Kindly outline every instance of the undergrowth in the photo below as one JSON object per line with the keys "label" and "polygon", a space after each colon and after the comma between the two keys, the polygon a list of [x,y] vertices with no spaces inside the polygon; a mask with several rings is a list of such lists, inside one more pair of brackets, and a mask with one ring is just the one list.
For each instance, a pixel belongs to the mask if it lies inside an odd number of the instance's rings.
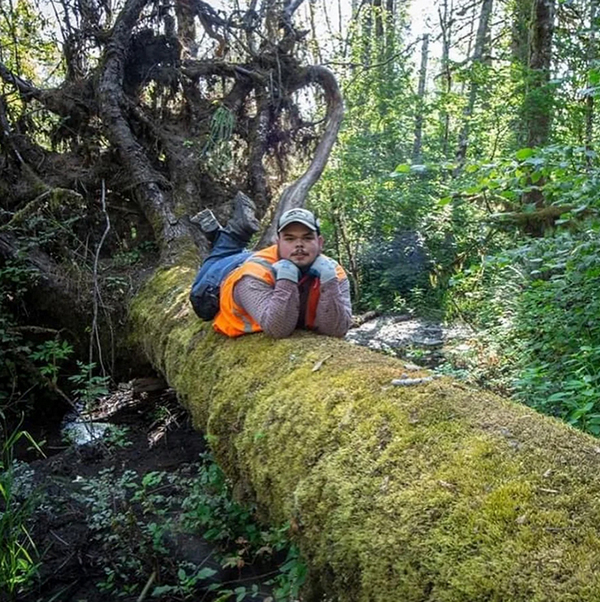
{"label": "undergrowth", "polygon": [[38,551],[29,531],[29,524],[34,511],[36,498],[29,485],[29,472],[26,465],[15,460],[13,450],[19,440],[27,439],[32,446],[40,451],[38,446],[28,433],[18,427],[9,433],[3,416],[0,425],[0,439],[2,443],[0,447],[0,593],[4,593],[9,600],[16,600],[21,592],[27,589],[36,577],[39,565]]}
{"label": "undergrowth", "polygon": [[[130,469],[119,475],[111,468],[82,483],[77,499],[85,508],[89,528],[101,551],[95,562],[102,567],[104,578],[96,585],[101,592],[114,597],[139,596],[144,589],[154,598],[179,600],[194,599],[201,593],[212,593],[209,599],[241,601],[258,597],[275,601],[295,600],[304,581],[305,566],[296,547],[290,544],[287,538],[288,527],[264,528],[255,521],[253,508],[243,506],[232,500],[229,484],[210,456],[205,455],[199,463],[170,473],[153,471],[141,476]],[[209,545],[197,541],[198,552],[193,559],[175,560],[174,552],[187,536],[202,537]],[[250,586],[246,569],[250,567],[270,567],[266,574],[252,577]]]}
{"label": "undergrowth", "polygon": [[478,362],[479,382],[512,394],[514,398],[544,413],[561,418],[576,427],[600,436],[600,291],[600,242],[598,238],[599,225],[591,225],[578,232],[560,232],[542,239],[527,239],[514,248],[484,259],[480,264],[458,274],[450,284],[455,313],[475,324],[481,332],[477,346],[484,357]]}

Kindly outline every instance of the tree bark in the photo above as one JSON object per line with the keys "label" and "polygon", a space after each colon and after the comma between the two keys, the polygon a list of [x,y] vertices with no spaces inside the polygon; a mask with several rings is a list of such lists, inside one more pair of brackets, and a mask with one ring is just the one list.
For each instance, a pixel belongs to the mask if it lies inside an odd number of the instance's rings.
{"label": "tree bark", "polygon": [[[595,68],[597,53],[597,37],[596,32],[597,26],[596,22],[597,8],[597,0],[590,0],[589,13],[589,38],[587,48],[588,57],[587,55],[588,70]],[[586,150],[591,151],[593,147],[595,103],[594,102],[594,96],[589,89],[586,98],[585,127],[585,142]],[[595,86],[588,78],[588,89]]]}
{"label": "tree bark", "polygon": [[468,101],[463,113],[463,122],[459,137],[455,159],[457,167],[454,175],[463,167],[466,160],[467,151],[472,118],[479,89],[479,83],[481,76],[478,70],[483,61],[486,44],[489,40],[490,25],[490,21],[493,5],[493,0],[483,0],[481,8],[478,27],[473,54],[471,58],[472,62],[472,73],[471,77]]}
{"label": "tree bark", "polygon": [[421,159],[423,122],[426,80],[427,76],[428,49],[429,43],[429,34],[424,34],[422,39],[421,60],[417,97],[417,104],[415,122],[415,130],[412,157],[413,163],[419,163]]}
{"label": "tree bark", "polygon": [[[448,7],[448,0],[443,0],[442,7],[438,7],[438,12],[442,46],[441,61],[441,71],[442,91],[443,95],[449,96],[452,89],[452,75],[450,67],[450,52],[452,33],[452,22],[451,18],[452,10],[452,6]],[[448,109],[444,107],[442,111],[442,153],[444,157],[448,157],[448,153],[450,126],[450,115]]]}
{"label": "tree bark", "polygon": [[[528,63],[528,70],[526,74],[526,88],[522,111],[526,136],[526,147],[541,147],[547,144],[549,139],[553,100],[553,91],[549,85],[552,60],[552,46],[554,26],[554,0],[533,0]],[[546,200],[541,189],[545,183],[543,177],[528,192],[523,195],[523,204],[533,206],[539,211],[545,206]],[[547,229],[552,226],[553,221],[548,220],[544,222],[527,223],[525,231],[529,234],[537,237],[542,236]]]}
{"label": "tree bark", "polygon": [[166,261],[170,261],[185,247],[192,248],[194,245],[188,224],[177,216],[172,203],[172,197],[164,192],[170,187],[168,181],[152,167],[145,151],[133,135],[130,124],[124,113],[123,109],[127,104],[123,91],[124,68],[127,50],[132,31],[147,0],[130,0],[116,21],[110,46],[106,53],[104,68],[101,74],[98,89],[100,104],[100,115],[108,137],[118,152],[124,164],[131,174],[131,182],[141,207],[150,223],[154,225],[159,244]]}
{"label": "tree bark", "polygon": [[600,587],[600,544],[598,500],[600,493],[600,452],[597,440],[532,410],[444,378],[409,387],[395,387],[390,383],[405,371],[402,361],[333,339],[300,333],[278,342],[259,334],[232,340],[213,333],[211,325],[194,318],[186,298],[195,270],[183,264],[155,274],[132,306],[133,333],[143,351],[176,391],[193,416],[196,427],[205,432],[218,461],[232,480],[239,497],[256,502],[263,518],[274,524],[287,522],[309,565],[307,600],[325,599],[348,602],[509,600],[515,602],[595,601]]}
{"label": "tree bark", "polygon": [[524,113],[526,122],[527,146],[531,147],[542,146],[547,142],[549,136],[553,95],[549,87],[550,73],[552,57],[552,45],[554,26],[554,0],[534,0],[530,35],[529,58],[529,79],[524,108]]}
{"label": "tree bark", "polygon": [[277,222],[282,214],[289,209],[303,206],[309,191],[320,177],[326,164],[337,137],[344,113],[344,106],[342,97],[335,78],[331,72],[323,67],[315,66],[306,69],[305,76],[299,88],[311,82],[319,84],[324,92],[327,104],[327,128],[322,136],[309,166],[302,176],[285,189],[278,204],[273,218],[270,224],[263,234],[257,246],[260,248],[272,243],[276,235]]}

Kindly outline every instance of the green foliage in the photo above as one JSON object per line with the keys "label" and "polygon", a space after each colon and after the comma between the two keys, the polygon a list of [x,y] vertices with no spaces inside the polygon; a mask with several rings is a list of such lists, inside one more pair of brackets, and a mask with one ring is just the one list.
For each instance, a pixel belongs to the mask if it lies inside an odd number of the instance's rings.
{"label": "green foliage", "polygon": [[38,10],[34,2],[30,0],[17,0],[0,11],[0,60],[11,69],[17,72],[21,77],[25,77],[34,81],[40,79],[42,69],[45,65],[49,70],[55,67],[57,56],[57,49],[52,39],[54,34],[52,27],[42,11]]}
{"label": "green foliage", "polygon": [[128,438],[129,432],[129,428],[127,427],[110,424],[102,436],[102,440],[108,448],[118,448],[120,449],[132,446],[133,442]]}
{"label": "green foliage", "polygon": [[[223,568],[231,567],[239,569],[260,559],[268,559],[287,553],[278,573],[271,581],[274,599],[282,602],[296,599],[305,577],[305,566],[296,548],[287,541],[288,528],[266,529],[260,527],[254,520],[254,509],[242,506],[232,500],[230,488],[223,474],[207,454],[197,466],[184,468],[174,473],[150,472],[140,477],[135,471],[127,470],[118,477],[113,469],[104,470],[95,478],[83,482],[78,498],[88,509],[88,525],[102,550],[99,560],[106,577],[97,585],[100,591],[117,597],[138,595],[155,567],[161,566],[159,581],[150,592],[153,597],[173,596],[178,599],[193,599],[202,590],[212,591],[224,599],[251,599],[259,594],[258,586],[236,586],[231,588],[220,582],[218,572]],[[217,548],[201,562],[173,562],[170,550],[178,534],[194,534],[214,543]]]}
{"label": "green foliage", "polygon": [[16,462],[14,458],[14,447],[20,439],[27,439],[34,448],[42,452],[29,434],[18,427],[11,432],[7,432],[6,423],[2,421],[0,432],[2,443],[0,450],[0,591],[5,592],[11,600],[16,599],[20,592],[25,591],[35,578],[39,566],[37,550],[28,530],[28,522],[34,509],[36,500],[29,481],[30,475],[23,465]]}
{"label": "green foliage", "polygon": [[23,311],[25,297],[29,289],[36,281],[36,273],[18,261],[6,261],[0,268],[0,411],[6,414],[18,415],[21,408],[27,404],[27,395],[32,396],[32,390],[38,386],[47,387],[55,386],[62,367],[73,351],[72,347],[69,343],[50,331],[41,330],[42,334],[37,334],[36,329],[27,329],[20,326],[20,316]]}
{"label": "green foliage", "polygon": [[41,363],[39,370],[40,374],[50,379],[53,384],[56,385],[60,368],[59,363],[69,358],[73,351],[72,346],[66,341],[48,340],[36,346],[38,347],[29,353],[29,357],[33,360]]}
{"label": "green foliage", "polygon": [[541,411],[561,418],[573,425],[596,435],[600,435],[600,329],[597,318],[600,310],[600,244],[598,240],[599,225],[591,225],[577,232],[563,232],[544,239],[530,240],[513,249],[484,260],[480,265],[458,275],[452,282],[454,298],[464,315],[474,320],[478,326],[485,329],[486,345],[495,347],[499,353],[500,371],[509,379],[515,398]]}
{"label": "green foliage", "polygon": [[[139,263],[143,258],[147,254],[156,252],[157,248],[155,241],[143,241],[132,248],[124,248],[115,253],[111,259],[112,265],[117,268],[129,267]],[[116,288],[123,286],[123,281],[118,280],[119,277],[109,277],[109,287]],[[132,241],[135,241],[136,235],[132,232]]]}
{"label": "green foliage", "polygon": [[99,397],[108,394],[109,376],[103,376],[93,375],[93,371],[96,366],[95,362],[87,364],[77,360],[79,372],[67,378],[76,387],[73,392],[79,402],[80,400],[86,407]]}
{"label": "green foliage", "polygon": [[235,122],[235,118],[232,112],[226,106],[218,106],[215,110],[212,116],[210,126],[210,131],[201,153],[206,156],[208,165],[215,171],[223,173],[232,168],[231,140],[233,133]]}
{"label": "green foliage", "polygon": [[444,198],[443,202],[455,202],[462,194],[487,206],[489,218],[502,221],[506,212],[533,213],[540,208],[526,202],[532,192],[536,191],[542,194],[544,207],[557,206],[563,208],[563,213],[555,224],[563,225],[589,214],[597,215],[600,205],[600,163],[596,152],[582,147],[554,145],[542,148],[522,148],[509,157],[488,163],[472,162],[466,168],[471,177],[471,182],[456,182],[453,195]]}

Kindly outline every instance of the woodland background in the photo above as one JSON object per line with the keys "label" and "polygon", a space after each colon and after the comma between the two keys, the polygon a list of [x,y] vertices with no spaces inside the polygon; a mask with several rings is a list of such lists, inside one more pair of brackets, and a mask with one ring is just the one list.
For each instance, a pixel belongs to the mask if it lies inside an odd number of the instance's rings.
{"label": "woodland background", "polygon": [[[119,381],[145,372],[144,360],[128,348],[127,305],[151,270],[187,254],[205,255],[207,243],[188,218],[207,206],[226,222],[234,192],[241,189],[255,200],[266,230],[288,183],[300,184],[285,199],[311,207],[321,219],[328,252],[349,268],[356,311],[408,312],[441,320],[469,322],[478,332],[476,353],[440,370],[502,393],[593,434],[600,434],[600,242],[600,162],[596,149],[599,125],[595,98],[600,89],[597,0],[439,0],[421,8],[399,0],[348,2],[252,0],[216,3],[127,0],[2,0],[0,7],[0,408],[6,442],[22,414],[55,421],[76,401],[90,401]],[[328,147],[337,131],[342,98],[346,112],[328,162]],[[300,176],[310,163],[310,182]]]}

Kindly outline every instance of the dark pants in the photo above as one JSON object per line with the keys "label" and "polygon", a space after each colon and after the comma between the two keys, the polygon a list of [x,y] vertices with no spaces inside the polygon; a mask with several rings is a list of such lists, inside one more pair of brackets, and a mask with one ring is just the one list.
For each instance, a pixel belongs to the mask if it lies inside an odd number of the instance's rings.
{"label": "dark pants", "polygon": [[219,306],[219,292],[220,286],[229,273],[236,268],[250,256],[251,252],[245,250],[245,243],[226,231],[221,229],[211,251],[203,263],[193,283],[190,298],[191,303],[197,315],[204,320],[212,320],[218,312]]}

